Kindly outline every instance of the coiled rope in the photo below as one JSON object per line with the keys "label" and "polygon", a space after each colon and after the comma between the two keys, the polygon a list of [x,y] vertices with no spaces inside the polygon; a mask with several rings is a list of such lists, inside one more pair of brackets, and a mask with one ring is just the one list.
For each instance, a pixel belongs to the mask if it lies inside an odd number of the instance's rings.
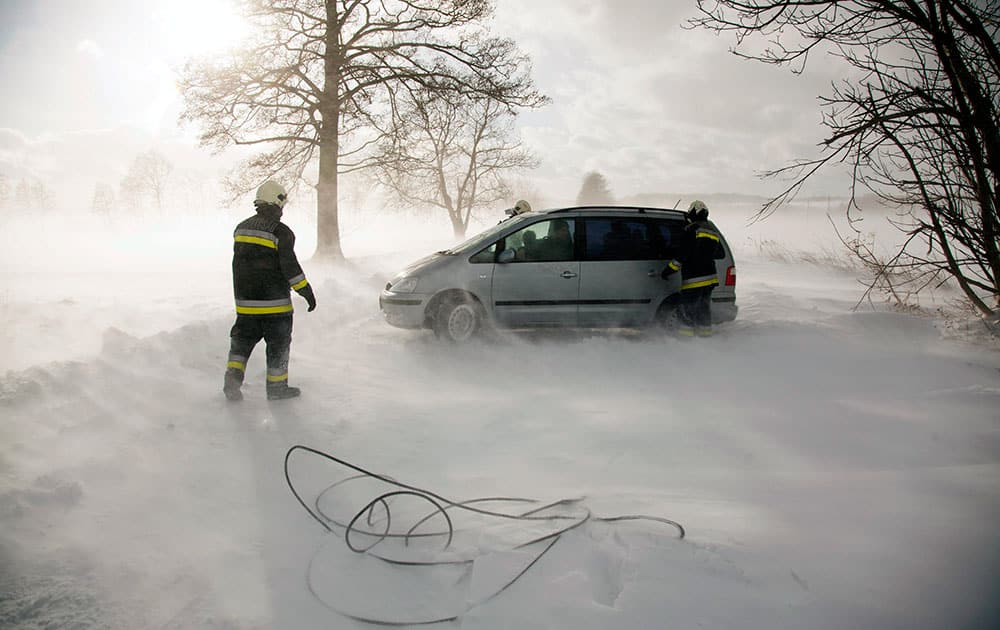
{"label": "coiled rope", "polygon": [[[512,578],[488,596],[469,605],[468,609],[486,603],[514,584],[544,556],[564,534],[590,522],[652,521],[672,526],[678,531],[678,538],[684,539],[686,532],[682,525],[670,519],[644,515],[626,515],[611,517],[596,517],[582,503],[583,498],[570,498],[543,504],[535,499],[512,497],[486,497],[456,502],[438,494],[365,469],[328,453],[303,445],[294,445],[285,453],[284,472],[288,487],[303,509],[327,531],[337,534],[342,532],[347,547],[353,552],[365,554],[392,565],[425,567],[446,565],[471,567],[478,554],[449,553],[456,531],[450,511],[472,514],[488,518],[550,526],[551,530],[510,547],[514,549],[524,549],[545,543],[537,554]],[[334,482],[318,493],[311,508],[303,499],[291,479],[289,464],[293,454],[298,451],[311,454],[352,470],[356,473]],[[350,482],[359,480],[377,480],[396,489],[378,495],[369,501],[349,519],[326,513],[322,507],[324,500]],[[428,619],[390,620],[353,614],[330,605],[316,590],[311,577],[315,554],[310,562],[309,591],[325,606],[341,615],[359,621],[386,626],[427,625],[457,620],[462,613],[434,616]],[[411,541],[441,539],[441,550],[431,558],[395,557],[372,551],[376,546],[385,541],[400,541],[409,548]],[[428,504],[428,512],[422,516],[416,517],[405,530],[393,530],[393,499],[412,498]],[[528,509],[513,513],[478,507],[485,504],[523,505]],[[445,528],[424,532],[424,525],[436,520],[437,516],[445,523]]]}

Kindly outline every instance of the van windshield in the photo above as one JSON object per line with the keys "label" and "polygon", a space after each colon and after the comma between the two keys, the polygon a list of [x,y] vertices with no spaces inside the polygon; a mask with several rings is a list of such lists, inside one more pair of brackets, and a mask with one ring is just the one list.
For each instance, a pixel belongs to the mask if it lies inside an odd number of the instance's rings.
{"label": "van windshield", "polygon": [[503,221],[482,232],[478,233],[467,240],[441,253],[448,255],[454,255],[468,252],[490,243],[498,238],[500,233],[504,232],[511,228],[521,224],[529,216],[522,214]]}

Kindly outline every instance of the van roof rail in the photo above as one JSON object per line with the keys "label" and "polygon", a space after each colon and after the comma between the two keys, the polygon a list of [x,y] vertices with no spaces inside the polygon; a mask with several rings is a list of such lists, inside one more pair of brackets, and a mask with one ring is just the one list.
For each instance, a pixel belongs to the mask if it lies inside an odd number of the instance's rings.
{"label": "van roof rail", "polygon": [[665,208],[659,208],[636,206],[618,206],[609,205],[605,206],[577,206],[560,208],[549,211],[550,214],[574,211],[593,211],[597,212],[616,211],[635,211],[642,214],[652,211],[653,212],[675,213],[684,214],[680,210]]}

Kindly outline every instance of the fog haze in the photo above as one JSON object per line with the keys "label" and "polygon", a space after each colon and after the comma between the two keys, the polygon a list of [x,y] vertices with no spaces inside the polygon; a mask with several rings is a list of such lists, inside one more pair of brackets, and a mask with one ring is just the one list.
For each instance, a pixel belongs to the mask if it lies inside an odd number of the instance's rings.
{"label": "fog haze", "polygon": [[[746,208],[718,206],[715,220],[731,239],[737,261],[739,317],[710,339],[691,342],[628,331],[506,335],[460,347],[441,345],[429,332],[392,329],[379,316],[376,295],[395,269],[449,240],[415,226],[393,253],[368,240],[351,242],[352,265],[329,268],[304,261],[321,306],[313,313],[298,310],[289,374],[304,396],[280,405],[264,400],[262,349],[250,359],[243,403],[228,404],[220,392],[232,319],[226,226],[202,220],[172,270],[169,255],[186,231],[130,232],[131,252],[91,234],[89,247],[137,264],[135,269],[4,271],[0,451],[0,593],[0,612],[13,629],[68,624],[107,628],[361,628],[348,615],[395,622],[457,616],[450,626],[466,628],[654,628],[670,617],[681,627],[776,627],[981,628],[997,621],[995,523],[1000,505],[996,415],[1000,386],[1000,356],[976,323],[934,318],[934,301],[918,315],[866,303],[855,312],[860,287],[850,265],[805,262],[810,253],[821,259],[830,239],[798,251],[803,233],[821,234],[826,217],[806,209],[769,233],[739,226]],[[582,497],[577,506],[598,516],[645,515],[679,521],[687,537],[658,522],[591,522],[563,536],[513,587],[492,595],[541,550],[514,548],[532,530],[488,520],[471,523],[456,514],[458,548],[472,554],[467,573],[440,567],[406,571],[349,552],[341,535],[328,533],[297,504],[283,480],[282,458],[298,443],[456,501],[504,495],[548,501]],[[325,489],[352,471],[300,455],[289,470],[309,506],[320,496],[326,513],[349,520],[351,508]],[[386,545],[378,553],[420,553]]]}
{"label": "fog haze", "polygon": [[[289,381],[304,391],[298,400],[267,402],[263,347],[247,361],[246,400],[229,404],[221,392],[234,313],[230,266],[234,225],[251,214],[250,198],[227,205],[220,179],[240,155],[211,155],[196,145],[196,129],[178,127],[177,65],[240,35],[224,1],[13,1],[0,3],[0,73],[11,90],[0,104],[0,319],[0,625],[19,630],[38,628],[368,628],[355,617],[404,625],[444,617],[439,627],[485,630],[546,628],[965,629],[998,627],[1000,558],[995,525],[1000,515],[1000,358],[997,342],[949,284],[899,301],[865,291],[870,275],[846,254],[834,228],[847,231],[844,175],[833,170],[767,221],[751,221],[761,203],[784,186],[755,174],[811,154],[822,135],[815,97],[843,70],[821,55],[804,75],[744,62],[725,52],[730,41],[680,27],[692,12],[680,3],[498,0],[495,27],[533,57],[535,82],[553,103],[518,117],[518,132],[541,161],[513,193],[539,207],[572,203],[585,173],[599,170],[620,202],[684,208],[697,197],[707,202],[735,257],[739,315],[708,339],[684,340],[649,330],[504,331],[462,346],[440,343],[430,331],[391,328],[378,310],[378,293],[402,266],[457,242],[446,216],[398,205],[360,179],[342,180],[340,226],[345,262],[316,261],[316,200],[304,186],[292,192],[284,215],[319,306],[310,314],[297,296]],[[333,518],[329,533],[298,503],[285,482],[285,456],[301,444],[456,502],[501,496],[557,503],[581,522],[547,549],[519,544],[546,525],[455,514],[457,566],[385,566],[376,553],[411,562],[450,557],[424,544],[375,546],[373,555],[350,552]],[[343,521],[389,486],[373,485],[353,496],[336,491],[348,469],[320,458],[297,455],[287,470],[307,505]],[[147,190],[126,194],[121,185],[140,154],[170,164],[161,204]],[[901,236],[887,221],[897,209],[870,206],[857,230],[878,250],[890,252]],[[474,214],[470,235],[503,220],[505,202]],[[655,520],[602,521],[632,514]]]}
{"label": "fog haze", "polygon": [[[813,154],[823,134],[816,99],[846,69],[822,55],[816,55],[804,76],[739,59],[726,51],[732,42],[705,32],[681,28],[694,11],[681,5],[634,2],[583,5],[565,0],[542,4],[518,0],[498,1],[493,32],[513,38],[532,59],[536,84],[553,99],[550,106],[520,115],[518,129],[527,146],[538,155],[542,166],[528,175],[536,187],[557,204],[572,200],[586,171],[603,171],[618,196],[673,190],[777,194],[783,183],[759,180],[758,173]],[[182,104],[175,85],[178,70],[189,55],[210,53],[239,38],[240,23],[224,0],[143,4],[114,0],[83,4],[47,0],[4,3],[5,34],[0,43],[0,74],[17,94],[0,105],[0,166],[4,175],[35,177],[52,189],[62,206],[89,200],[98,182],[116,185],[137,153],[155,148],[181,168],[214,180],[242,155],[232,152],[213,157],[196,148],[197,128],[176,125]],[[848,193],[844,174],[832,168],[809,187],[815,193],[842,196]],[[221,193],[202,201],[210,210],[219,205]]]}

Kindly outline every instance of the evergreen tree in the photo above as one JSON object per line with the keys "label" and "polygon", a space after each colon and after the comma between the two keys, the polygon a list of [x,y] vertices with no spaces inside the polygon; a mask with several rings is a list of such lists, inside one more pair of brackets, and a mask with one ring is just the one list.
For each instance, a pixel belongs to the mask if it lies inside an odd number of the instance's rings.
{"label": "evergreen tree", "polygon": [[606,205],[614,203],[614,198],[612,193],[609,188],[606,178],[600,172],[594,171],[587,174],[584,179],[576,200],[577,205]]}

